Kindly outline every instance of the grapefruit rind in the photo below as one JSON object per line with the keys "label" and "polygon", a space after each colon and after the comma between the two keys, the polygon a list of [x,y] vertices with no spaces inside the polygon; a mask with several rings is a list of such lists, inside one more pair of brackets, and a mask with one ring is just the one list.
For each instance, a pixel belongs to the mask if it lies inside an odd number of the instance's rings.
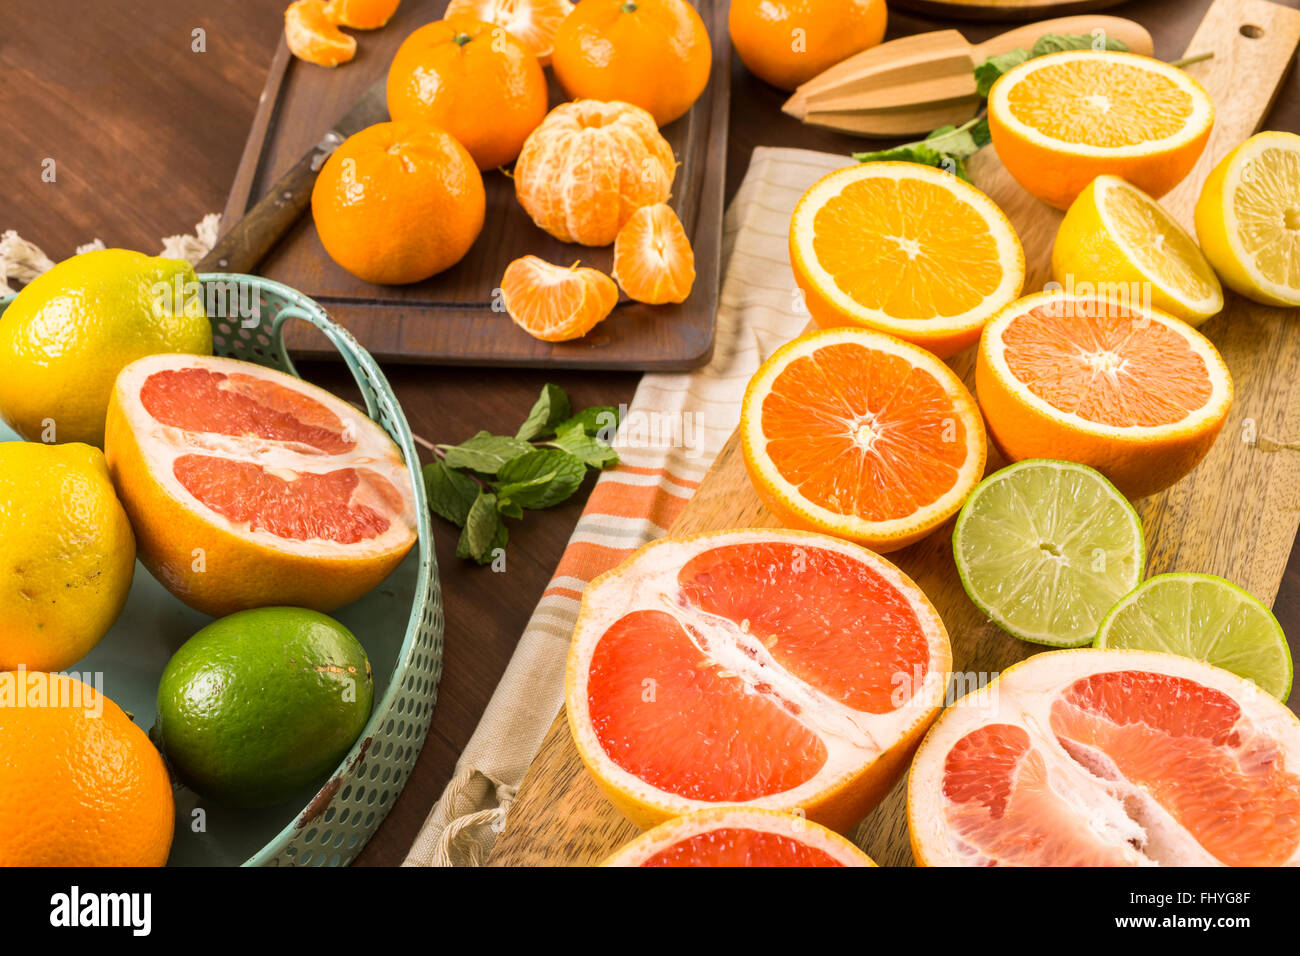
{"label": "grapefruit rind", "polygon": [[[863,328],[846,327],[809,332],[781,347],[764,363],[750,381],[743,399],[740,432],[743,458],[757,494],[784,523],[806,530],[833,534],[854,541],[882,554],[892,552],[920,540],[956,513],[983,474],[988,454],[984,422],[973,397],[950,368],[929,351],[883,333]],[[761,409],[775,381],[790,363],[826,347],[843,343],[858,345],[900,356],[929,374],[943,389],[965,426],[966,457],[951,488],[932,503],[906,516],[881,522],[840,514],[810,501],[782,475],[763,450],[768,442],[763,430]]]}
{"label": "grapefruit rind", "polygon": [[[922,591],[907,576],[883,558],[854,544],[824,535],[795,530],[739,529],[656,540],[591,582],[584,593],[566,665],[565,710],[576,749],[602,792],[623,815],[645,830],[674,817],[719,805],[715,802],[687,798],[657,788],[617,765],[607,754],[593,726],[588,705],[588,670],[596,645],[614,623],[638,609],[666,610],[665,595],[677,591],[676,574],[694,556],[725,545],[776,541],[840,552],[864,563],[907,598],[918,619],[930,651],[929,667],[910,698],[893,712],[878,715],[852,711],[835,701],[826,702],[848,713],[861,732],[859,739],[823,736],[829,757],[816,774],[794,788],[746,801],[728,799],[725,804],[800,813],[833,830],[844,832],[856,824],[885,796],[905,767],[919,741],[941,708],[951,669],[951,649],[943,622]],[[784,682],[808,699],[825,696],[786,672]],[[745,667],[738,651],[734,664]]]}
{"label": "grapefruit rind", "polygon": [[841,865],[871,867],[877,866],[869,856],[844,837],[814,822],[795,815],[753,807],[723,807],[699,811],[672,819],[642,834],[616,851],[600,865],[607,867],[641,867],[656,855],[691,837],[724,828],[737,828],[782,836],[829,855]]}
{"label": "grapefruit rind", "polygon": [[[1054,789],[1084,801],[1080,806],[1088,811],[1087,834],[1108,833],[1114,838],[1116,851],[1126,857],[1129,865],[1222,865],[1145,792],[1122,779],[1118,789],[1129,799],[1141,802],[1149,823],[1147,831],[1125,809],[1114,793],[1116,785],[1097,776],[1072,759],[1047,731],[1047,713],[1058,694],[1080,679],[1116,671],[1142,671],[1192,680],[1233,699],[1255,732],[1279,742],[1293,769],[1300,768],[1300,718],[1252,682],[1224,670],[1190,658],[1150,651],[1079,648],[1041,653],[1012,665],[984,686],[958,700],[937,719],[916,752],[907,781],[907,820],[915,863],[922,866],[989,865],[964,850],[944,819],[943,783],[946,760],[954,745],[969,733],[992,724],[1008,722],[1026,730],[1035,745],[1058,757],[1052,768],[1065,771]],[[1140,852],[1143,838],[1150,838],[1165,858],[1156,860]],[[1300,846],[1287,863],[1300,864]]]}
{"label": "grapefruit rind", "polygon": [[[828,328],[852,324],[894,335],[928,350],[945,359],[977,341],[982,326],[996,311],[1021,294],[1026,274],[1026,262],[1022,245],[1009,219],[996,203],[972,185],[944,171],[931,167],[909,162],[876,162],[849,166],[832,172],[815,183],[800,199],[790,220],[789,251],[794,274],[812,316],[820,326]],[[862,304],[840,288],[835,279],[818,261],[813,249],[816,214],[849,184],[868,178],[900,179],[910,178],[942,187],[984,219],[995,242],[1002,271],[999,286],[977,306],[963,313],[949,316],[901,317]]]}
{"label": "grapefruit rind", "polygon": [[971,569],[962,544],[968,525],[982,495],[997,481],[1006,480],[1020,469],[1050,467],[1086,475],[1097,482],[1099,487],[1113,491],[1113,504],[1131,518],[1134,537],[1133,568],[1128,588],[1136,587],[1146,566],[1146,545],[1141,520],[1130,502],[1099,472],[1085,465],[1050,459],[1027,459],[1001,469],[984,479],[969,496],[956,521],[953,534],[953,554],[956,567],[963,589],[974,605],[998,627],[1022,641],[1054,647],[1076,647],[1088,644],[1094,639],[1092,635],[1083,638],[1062,640],[1058,635],[1024,628],[991,604],[972,580]]}
{"label": "grapefruit rind", "polygon": [[[328,612],[353,601],[374,588],[398,566],[416,541],[415,505],[409,474],[396,445],[376,424],[346,402],[309,383],[251,363],[220,357],[155,355],[131,363],[119,375],[109,405],[105,443],[110,472],[136,534],[140,560],[167,589],[193,608],[217,617],[252,607],[288,605]],[[344,468],[368,471],[397,493],[400,502],[383,504],[391,523],[379,536],[349,544],[320,538],[297,540],[236,524],[197,499],[177,478],[171,466],[178,457],[195,454],[253,463],[266,468],[302,474],[321,474]],[[320,451],[309,453],[277,440],[191,431],[161,423],[146,411],[139,397],[144,383],[154,373],[189,367],[282,382],[335,414],[354,440],[351,450],[339,456]]]}
{"label": "grapefruit rind", "polygon": [[[1102,620],[1093,646],[1102,649],[1135,649],[1164,652],[1201,660],[1251,680],[1284,703],[1289,697],[1293,680],[1293,662],[1285,633],[1273,613],[1253,595],[1230,581],[1215,575],[1196,573],[1169,573],[1154,576],[1141,583],[1117,602]],[[1187,606],[1189,618],[1186,629],[1173,635],[1144,613],[1140,606],[1157,589],[1182,585],[1190,589],[1199,584],[1208,585],[1236,598],[1238,607],[1255,618],[1254,645],[1244,645],[1240,640],[1225,642],[1223,627],[1206,626],[1212,623],[1227,626],[1231,621],[1192,621],[1191,594],[1176,601]],[[1124,622],[1126,618],[1140,617],[1144,632],[1133,634],[1133,621]]]}

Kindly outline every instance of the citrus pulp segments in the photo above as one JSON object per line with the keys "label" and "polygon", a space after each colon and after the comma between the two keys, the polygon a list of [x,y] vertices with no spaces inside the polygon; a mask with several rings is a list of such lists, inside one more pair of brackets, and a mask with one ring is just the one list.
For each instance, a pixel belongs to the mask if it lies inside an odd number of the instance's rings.
{"label": "citrus pulp segments", "polygon": [[637,837],[605,860],[602,866],[621,867],[677,866],[876,866],[874,862],[854,844],[829,829],[799,816],[751,807],[724,807],[699,811],[672,819]]}
{"label": "citrus pulp segments", "polygon": [[[922,592],[896,568],[873,553],[831,537],[798,531],[756,529],[717,532],[653,542],[587,586],[566,666],[566,712],[577,751],[604,793],[619,810],[643,829],[692,811],[724,804],[805,812],[808,818],[841,832],[858,822],[887,792],[942,703],[952,657],[944,625]],[[730,740],[725,753],[714,750],[717,734]],[[738,610],[752,607],[754,622]]]}
{"label": "citrus pulp segments", "polygon": [[[1062,292],[1043,292],[1026,296],[999,312],[983,330],[976,362],[976,392],[992,439],[1008,459],[1051,458],[1075,461],[1098,469],[1131,500],[1161,491],[1187,474],[1209,451],[1225,422],[1234,396],[1229,369],[1211,342],[1188,325],[1154,308]],[[1180,342],[1200,371],[1173,379],[1174,386],[1199,389],[1206,393],[1200,406],[1184,410],[1180,420],[1151,424],[1108,424],[1049,403],[1012,373],[1006,355],[1006,332],[1027,316],[1053,330],[1046,345],[1061,354],[1047,357],[1038,346],[1026,347],[1023,357],[1056,376],[1042,387],[1059,391],[1062,403],[1079,407],[1081,390],[1109,413],[1136,415],[1153,407],[1169,409],[1157,386],[1168,385],[1149,376],[1170,358],[1167,349],[1145,357],[1147,369],[1142,375],[1126,374],[1121,380],[1127,358],[1098,345],[1090,354],[1082,346],[1094,340],[1086,324],[1093,316],[1121,319],[1128,323],[1120,345],[1133,350],[1159,337],[1162,343]],[[1091,363],[1086,375],[1076,374],[1065,362]],[[1073,344],[1066,336],[1081,336]]]}
{"label": "citrus pulp segments", "polygon": [[1118,177],[1105,175],[1097,177],[1071,206],[1057,235],[1052,258],[1053,278],[1068,288],[1072,283],[1091,282],[1098,292],[1103,284],[1150,287],[1151,303],[1196,327],[1222,310],[1224,302],[1221,284],[1193,238],[1150,196]]}
{"label": "citrus pulp segments", "polygon": [[[829,173],[810,188],[796,206],[790,225],[790,258],[796,280],[814,319],[823,327],[859,325],[889,333],[923,347],[943,359],[974,343],[988,317],[1021,294],[1025,273],[1024,250],[1009,220],[995,203],[975,187],[940,169],[904,162],[872,162],[849,167]],[[941,216],[923,207],[904,213],[900,208],[895,225],[904,235],[884,237],[897,242],[908,263],[924,252],[927,236],[941,237],[944,242],[971,243],[971,225],[978,220],[992,242],[1000,275],[981,300],[954,314],[898,315],[858,302],[825,267],[815,252],[818,217],[829,203],[839,200],[846,190],[873,180],[895,183],[908,182],[948,193],[962,216],[947,212]],[[959,267],[976,268],[950,249],[935,257],[950,274],[956,275]],[[898,264],[869,279],[879,289],[888,281],[898,286]],[[919,286],[933,281],[934,272],[912,277]],[[860,244],[860,235],[849,240]]]}
{"label": "citrus pulp segments", "polygon": [[1300,863],[1300,720],[1250,681],[1201,662],[1160,652],[1085,649],[1042,653],[1010,667],[996,679],[947,708],[916,752],[908,782],[908,819],[914,856],[920,865],[1207,865]]}
{"label": "citrus pulp segments", "polygon": [[1267,131],[1255,135],[1231,151],[1208,175],[1195,210],[1195,226],[1200,244],[1225,284],[1252,300],[1279,307],[1300,307],[1300,175],[1300,136],[1290,132]]}
{"label": "citrus pulp segments", "polygon": [[[1116,600],[1138,585],[1145,567],[1145,544],[1141,523],[1132,505],[1098,471],[1075,463],[1032,458],[1002,469],[985,479],[969,497],[954,525],[953,555],[963,587],[974,604],[999,627],[1021,640],[1059,647],[1078,646],[1092,641],[1102,620]],[[1047,613],[1051,620],[1031,619],[1039,613]]]}
{"label": "citrus pulp segments", "polygon": [[1293,663],[1285,633],[1271,611],[1252,595],[1231,582],[1211,574],[1175,573],[1153,576],[1117,602],[1100,625],[1095,644],[1099,648],[1131,648],[1176,654],[1201,660],[1251,680],[1285,703],[1292,687]]}
{"label": "citrus pulp segments", "polygon": [[[110,471],[138,539],[140,558],[162,584],[188,605],[217,617],[251,607],[287,605],[329,611],[353,601],[379,584],[402,560],[416,540],[413,492],[399,449],[377,425],[352,406],[316,386],[280,372],[229,358],[159,355],[133,362],[119,375],[108,409],[106,450]],[[184,416],[185,426],[168,424],[151,414],[141,396],[148,382],[152,400],[171,403],[164,417]],[[198,401],[183,389],[194,385],[207,390]],[[185,375],[180,392],[159,393],[154,386],[172,388]],[[195,425],[211,414],[211,427]]]}
{"label": "citrus pulp segments", "polygon": [[[743,457],[755,489],[768,507],[788,525],[832,534],[856,541],[883,554],[918,541],[956,513],[983,473],[987,452],[983,420],[972,396],[952,370],[931,353],[883,333],[848,327],[810,332],[781,347],[753,375],[743,399],[740,429]],[[942,492],[919,504],[913,512],[884,520],[868,520],[857,514],[842,514],[808,498],[774,463],[768,447],[771,441],[764,427],[764,409],[775,385],[793,364],[816,356],[824,349],[836,350],[842,347],[867,350],[873,355],[898,358],[912,366],[909,375],[928,377],[927,387],[941,391],[949,406],[936,429],[935,422],[926,422],[922,433],[889,436],[890,422],[882,420],[894,398],[888,390],[870,382],[857,384],[856,393],[869,393],[871,407],[856,412],[873,431],[871,449],[885,439],[892,445],[905,441],[914,445],[909,451],[895,450],[894,457],[901,460],[899,467],[915,468],[923,460],[915,445],[928,442],[944,446],[959,438],[964,441],[965,456]],[[856,401],[853,396],[839,394],[841,383],[833,380],[838,376],[825,375],[824,395],[791,396],[794,401],[841,398],[845,404]],[[845,419],[845,438],[851,435],[860,423]],[[906,483],[904,478],[890,478],[890,484]],[[807,435],[780,436],[798,441]],[[917,497],[929,490],[916,488]],[[864,376],[871,370],[860,366]]]}

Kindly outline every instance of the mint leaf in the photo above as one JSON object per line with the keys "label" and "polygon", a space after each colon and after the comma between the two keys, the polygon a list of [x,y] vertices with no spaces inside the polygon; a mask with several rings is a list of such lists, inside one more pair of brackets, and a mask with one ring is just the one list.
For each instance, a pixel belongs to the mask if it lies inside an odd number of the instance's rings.
{"label": "mint leaf", "polygon": [[545,384],[541,393],[525,421],[520,427],[515,437],[527,441],[553,434],[556,425],[573,415],[570,400],[564,390],[555,384]]}
{"label": "mint leaf", "polygon": [[976,118],[958,127],[950,125],[935,130],[922,140],[880,151],[852,154],[860,162],[897,161],[912,162],[941,169],[967,181],[971,181],[964,161],[992,141],[986,118]]}
{"label": "mint leaf", "polygon": [[557,430],[573,423],[580,423],[587,435],[600,437],[607,442],[612,440],[620,423],[620,410],[612,406],[593,406],[582,410],[557,426]]}
{"label": "mint leaf", "polygon": [[1026,61],[1030,58],[1030,53],[1022,48],[1017,48],[1010,51],[990,57],[975,66],[974,73],[978,96],[987,97],[995,81],[1006,72]]}
{"label": "mint leaf", "polygon": [[1126,44],[1099,31],[1097,34],[1048,34],[1039,38],[1030,50],[1018,48],[988,58],[975,66],[974,71],[978,95],[987,97],[995,81],[1008,71],[1030,59],[1051,53],[1069,50],[1108,50],[1124,52],[1128,50]]}
{"label": "mint leaf", "polygon": [[584,462],[590,467],[601,468],[618,461],[617,453],[606,443],[597,438],[587,435],[581,423],[573,422],[564,424],[558,428],[555,440],[549,444],[570,454]]}
{"label": "mint leaf", "polygon": [[518,439],[493,435],[486,431],[480,431],[474,437],[456,446],[439,446],[445,453],[444,463],[450,468],[464,468],[487,475],[494,475],[505,462],[533,450],[532,444]]}
{"label": "mint leaf", "polygon": [[496,495],[482,489],[470,509],[458,544],[457,553],[458,557],[471,558],[482,564],[491,560],[491,552],[499,531],[503,528],[501,517],[498,511]]}
{"label": "mint leaf", "polygon": [[[567,499],[577,491],[585,478],[587,467],[584,460],[564,450],[556,449],[538,449],[507,463],[498,474],[499,484],[497,490],[499,496],[530,510],[538,510],[551,507]],[[567,434],[572,432],[573,426],[561,425],[561,429]]]}
{"label": "mint leaf", "polygon": [[436,460],[423,467],[423,476],[430,509],[445,519],[461,527],[465,525],[472,506],[479,492],[479,485],[469,476],[449,468],[440,460]]}

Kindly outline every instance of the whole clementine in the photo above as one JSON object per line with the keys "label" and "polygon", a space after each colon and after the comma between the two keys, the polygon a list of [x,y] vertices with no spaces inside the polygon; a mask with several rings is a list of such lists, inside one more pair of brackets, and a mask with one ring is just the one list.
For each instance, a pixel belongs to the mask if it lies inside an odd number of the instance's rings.
{"label": "whole clementine", "polygon": [[705,26],[696,10],[683,0],[582,0],[562,23],[556,36],[552,64],[559,83],[570,98],[628,102],[649,111],[661,127],[686,113],[706,88],[712,64],[712,50]]}
{"label": "whole clementine", "polygon": [[171,783],[163,760],[144,732],[113,702],[90,686],[65,675],[20,671],[0,672],[0,853],[0,866],[162,866],[168,858],[174,831],[174,805]]}
{"label": "whole clementine", "polygon": [[421,121],[377,123],[346,139],[323,166],[312,193],[312,214],[324,249],[337,264],[365,281],[381,284],[401,284],[419,281],[450,268],[468,252],[482,229],[487,204],[481,174],[466,148],[443,128]]}
{"label": "whole clementine", "polygon": [[847,57],[880,43],[884,35],[887,17],[886,0],[733,0],[729,12],[729,30],[733,46],[745,66],[761,79],[784,90],[791,91]]}
{"label": "whole clementine", "polygon": [[496,168],[516,159],[526,138],[546,117],[548,101],[546,78],[538,60],[521,41],[501,27],[467,16],[457,16],[425,25],[411,33],[397,51],[387,75],[387,104],[392,120],[424,119],[444,128],[465,146],[481,170]]}

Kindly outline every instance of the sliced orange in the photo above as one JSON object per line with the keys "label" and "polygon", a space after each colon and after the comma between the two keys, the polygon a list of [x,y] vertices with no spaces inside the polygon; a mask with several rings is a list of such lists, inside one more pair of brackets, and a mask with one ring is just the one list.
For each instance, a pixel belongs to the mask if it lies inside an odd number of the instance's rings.
{"label": "sliced orange", "polygon": [[1025,275],[1025,259],[1019,239],[1003,212],[978,189],[946,172],[912,163],[883,162],[862,164],[833,172],[814,184],[798,202],[790,226],[790,257],[796,280],[814,319],[823,327],[855,325],[887,332],[926,348],[943,359],[974,343],[987,318],[1021,293]]}
{"label": "sliced orange", "polygon": [[285,37],[288,47],[293,55],[307,62],[326,67],[334,67],[353,59],[356,51],[356,39],[342,32],[326,11],[327,5],[325,0],[297,0],[285,10]]}
{"label": "sliced orange", "polygon": [[875,863],[855,845],[827,828],[796,815],[750,807],[726,807],[700,811],[670,820],[643,834],[623,847],[604,862],[602,866],[621,867],[869,867]]}
{"label": "sliced orange", "polygon": [[1017,664],[943,713],[917,752],[908,781],[908,821],[915,861],[928,866],[1279,866],[1300,864],[1300,722],[1290,710],[1250,681],[1197,660],[1149,651],[1078,649],[1041,654]]}
{"label": "sliced orange", "polygon": [[554,265],[531,254],[514,261],[508,266],[501,283],[502,304],[513,321],[532,336],[544,341],[557,342],[580,338],[609,316],[618,300],[618,290],[613,280],[596,269],[579,267],[577,263],[567,268]]}
{"label": "sliced orange", "polygon": [[562,23],[574,8],[570,0],[450,0],[443,18],[466,14],[501,27],[524,43],[544,66],[549,64],[554,47],[555,37]]}
{"label": "sliced orange", "polygon": [[386,25],[400,5],[400,0],[329,0],[324,13],[335,24],[353,29],[368,30],[378,29]]}
{"label": "sliced orange", "polygon": [[1066,209],[1096,176],[1106,174],[1117,175],[1158,199],[1189,174],[1206,145],[1214,119],[1214,105],[1204,88],[1184,70],[1145,56],[1117,52],[1084,50],[1059,52],[1029,60],[998,78],[988,97],[989,126],[995,148],[1004,166],[1029,193],[1057,208]]}
{"label": "sliced orange", "polygon": [[619,810],[642,828],[700,809],[739,805],[794,812],[841,832],[855,825],[890,789],[942,704],[952,653],[942,621],[920,589],[888,561],[862,548],[827,536],[777,529],[740,529],[657,540],[591,583],[584,592],[566,666],[566,713],[578,752],[602,791]]}
{"label": "sliced orange", "polygon": [[615,242],[613,276],[626,294],[633,300],[650,304],[682,303],[689,295],[696,276],[694,254],[688,237],[676,213],[665,202],[640,208],[620,230]]}
{"label": "sliced orange", "polygon": [[744,460],[755,489],[768,507],[785,525],[838,535],[885,554],[919,540],[957,512],[984,472],[987,439],[977,406],[960,379],[931,353],[887,335],[863,329],[844,328],[807,333],[778,350],[752,377],[742,403],[740,430]]}
{"label": "sliced orange", "polygon": [[981,340],[976,366],[976,389],[993,441],[1011,461],[1042,457],[1075,461],[1098,469],[1127,497],[1138,498],[1159,492],[1182,478],[1205,456],[1225,423],[1234,391],[1227,366],[1211,342],[1188,325],[1158,310],[1138,303],[1049,291],[1028,296],[1007,307],[988,324]]}

